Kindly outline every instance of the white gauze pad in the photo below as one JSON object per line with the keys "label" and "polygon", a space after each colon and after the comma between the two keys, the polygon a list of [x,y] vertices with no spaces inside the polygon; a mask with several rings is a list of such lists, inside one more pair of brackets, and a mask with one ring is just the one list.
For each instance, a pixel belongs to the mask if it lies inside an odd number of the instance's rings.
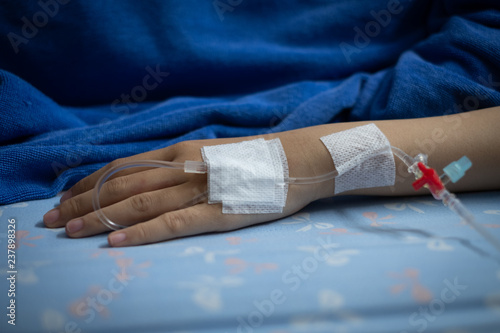
{"label": "white gauze pad", "polygon": [[236,143],[202,147],[201,153],[208,167],[208,179],[209,203],[223,203],[223,213],[238,214],[281,213],[286,201],[288,187],[284,180],[288,177],[288,167],[286,158],[283,148],[279,139],[269,140],[258,139]]}
{"label": "white gauze pad", "polygon": [[338,175],[335,179],[335,194],[356,189],[377,187],[394,185],[395,181],[395,163],[390,144],[388,140],[375,124],[369,124],[322,137],[321,140],[329,151],[335,165]]}

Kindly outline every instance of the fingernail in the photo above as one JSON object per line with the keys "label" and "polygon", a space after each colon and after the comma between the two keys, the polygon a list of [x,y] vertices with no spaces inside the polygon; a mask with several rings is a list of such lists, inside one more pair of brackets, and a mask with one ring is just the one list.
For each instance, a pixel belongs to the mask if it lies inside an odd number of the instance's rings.
{"label": "fingernail", "polygon": [[46,225],[50,225],[55,223],[59,218],[60,214],[60,212],[58,208],[54,208],[46,213],[43,217],[43,220]]}
{"label": "fingernail", "polygon": [[76,219],[68,222],[66,226],[68,232],[70,233],[74,233],[82,229],[83,227],[83,220],[81,219]]}
{"label": "fingernail", "polygon": [[66,191],[60,199],[60,203],[61,203],[71,198],[72,197],[72,193],[71,189],[70,189]]}
{"label": "fingernail", "polygon": [[109,241],[112,246],[114,246],[119,243],[123,242],[126,238],[126,234],[124,233],[114,233],[109,236]]}

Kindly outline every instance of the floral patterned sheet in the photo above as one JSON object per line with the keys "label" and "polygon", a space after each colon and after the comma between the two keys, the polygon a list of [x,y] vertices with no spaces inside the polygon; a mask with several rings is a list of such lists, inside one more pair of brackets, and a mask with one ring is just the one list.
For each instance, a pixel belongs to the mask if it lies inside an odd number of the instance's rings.
{"label": "floral patterned sheet", "polygon": [[[51,230],[43,227],[41,216],[58,202],[58,198],[21,203],[0,207],[2,255],[0,268],[1,332],[263,332],[276,333],[301,332],[500,332],[500,255],[477,233],[431,197],[395,198],[344,197],[319,201],[288,218],[231,232],[204,235],[133,248],[107,248],[105,235],[76,240],[67,238],[63,229]],[[460,194],[463,202],[496,238],[500,238],[500,192]],[[11,287],[7,264],[8,222],[13,219],[16,227],[15,270],[15,298],[7,295]],[[9,301],[15,299],[15,326],[9,324]]]}

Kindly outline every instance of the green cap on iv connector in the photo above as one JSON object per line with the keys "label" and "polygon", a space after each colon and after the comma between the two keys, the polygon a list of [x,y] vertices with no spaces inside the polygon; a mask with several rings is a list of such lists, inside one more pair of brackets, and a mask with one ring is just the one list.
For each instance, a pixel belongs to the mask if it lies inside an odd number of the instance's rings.
{"label": "green cap on iv connector", "polygon": [[451,163],[443,169],[444,173],[448,176],[453,183],[457,182],[458,180],[462,178],[467,170],[472,166],[472,162],[465,156],[462,157],[462,158],[457,161]]}

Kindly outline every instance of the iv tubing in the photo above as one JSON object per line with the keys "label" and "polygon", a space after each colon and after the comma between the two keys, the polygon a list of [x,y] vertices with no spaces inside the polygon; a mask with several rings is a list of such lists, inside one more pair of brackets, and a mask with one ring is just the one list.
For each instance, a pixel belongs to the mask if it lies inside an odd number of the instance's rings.
{"label": "iv tubing", "polygon": [[474,229],[490,243],[494,247],[500,252],[500,241],[494,237],[480,224],[475,221],[474,217],[456,197],[451,193],[448,190],[444,189],[440,194],[441,199],[445,205],[458,215],[470,226]]}
{"label": "iv tubing", "polygon": [[104,224],[108,227],[113,230],[118,230],[127,227],[114,222],[107,217],[104,213],[101,208],[100,201],[100,192],[105,182],[114,174],[129,168],[142,167],[158,167],[174,169],[179,169],[183,170],[185,163],[175,162],[158,161],[150,160],[138,160],[140,161],[127,162],[111,168],[102,175],[97,181],[92,194],[92,202],[94,210],[101,221]]}

